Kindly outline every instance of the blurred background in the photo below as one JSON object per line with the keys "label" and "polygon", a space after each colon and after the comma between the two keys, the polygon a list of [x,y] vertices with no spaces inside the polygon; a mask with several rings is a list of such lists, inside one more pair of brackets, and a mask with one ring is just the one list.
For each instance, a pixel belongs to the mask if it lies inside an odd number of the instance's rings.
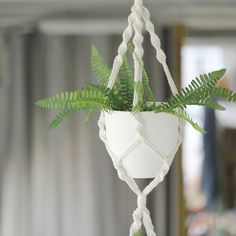
{"label": "blurred background", "polygon": [[[35,100],[63,91],[77,90],[85,83],[95,81],[90,66],[91,44],[95,45],[107,62],[111,66],[121,39],[121,34],[126,25],[133,0],[119,0],[29,1],[18,0],[16,1],[0,1],[0,236],[126,236],[132,220],[132,213],[136,206],[136,198],[126,185],[119,180],[103,144],[98,138],[97,115],[89,125],[82,125],[83,113],[79,113],[65,120],[61,126],[49,133],[47,126],[54,113],[37,108],[33,104]],[[226,104],[227,111],[220,113],[200,108],[189,109],[189,113],[209,131],[204,137],[187,125],[183,147],[177,155],[168,175],[147,200],[159,236],[231,236],[236,234],[236,104]],[[199,74],[226,67],[227,72],[221,83],[225,86],[236,91],[236,2],[232,0],[143,0],[151,12],[152,18],[162,42],[162,47],[166,52],[170,69],[178,87],[184,86]],[[170,94],[162,70],[157,62],[147,34],[145,34],[145,65],[158,98],[163,99]]]}

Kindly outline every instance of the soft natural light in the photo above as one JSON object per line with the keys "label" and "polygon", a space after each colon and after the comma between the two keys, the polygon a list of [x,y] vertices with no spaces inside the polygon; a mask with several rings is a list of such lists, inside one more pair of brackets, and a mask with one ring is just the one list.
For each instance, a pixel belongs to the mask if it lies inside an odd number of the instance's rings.
{"label": "soft natural light", "polygon": [[[187,203],[187,207],[193,210],[203,207],[204,203],[204,198],[201,194],[200,189],[203,155],[203,138],[201,134],[193,129],[190,125],[186,125],[185,133],[185,137],[183,145],[183,167],[184,173],[185,191]],[[222,68],[224,67],[224,52],[222,48],[216,45],[200,45],[190,41],[188,41],[182,50],[182,85],[183,87],[187,85],[198,75]],[[193,119],[203,126],[203,108],[195,106],[187,109]]]}

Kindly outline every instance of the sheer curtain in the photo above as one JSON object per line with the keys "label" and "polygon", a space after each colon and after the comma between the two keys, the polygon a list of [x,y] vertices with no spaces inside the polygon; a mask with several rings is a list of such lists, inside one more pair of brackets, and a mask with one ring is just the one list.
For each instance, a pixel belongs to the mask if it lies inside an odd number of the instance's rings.
{"label": "sheer curtain", "polygon": [[[7,236],[112,236],[127,236],[132,219],[132,213],[136,206],[136,197],[123,182],[119,180],[103,144],[98,137],[97,119],[99,114],[87,125],[82,125],[83,112],[66,119],[57,129],[49,132],[47,126],[54,113],[35,107],[32,103],[37,99],[49,96],[61,91],[75,90],[87,82],[92,82],[94,79],[90,69],[90,58],[91,44],[95,44],[110,65],[115,55],[117,44],[121,41],[120,37],[112,35],[88,36],[52,36],[35,33],[26,34],[12,31],[4,36],[4,74],[0,89],[0,131],[1,135],[0,148],[0,236]],[[167,234],[166,215],[177,214],[175,209],[167,214],[167,208],[166,183],[162,183],[150,197],[149,202],[156,223],[159,235],[170,235],[177,236],[177,233]],[[149,74],[155,74],[159,68],[147,62]],[[152,80],[153,85],[163,87],[163,82]],[[154,54],[150,54],[146,59],[152,61]],[[163,96],[163,92],[159,88],[159,96]],[[146,51],[151,51],[148,45]]]}

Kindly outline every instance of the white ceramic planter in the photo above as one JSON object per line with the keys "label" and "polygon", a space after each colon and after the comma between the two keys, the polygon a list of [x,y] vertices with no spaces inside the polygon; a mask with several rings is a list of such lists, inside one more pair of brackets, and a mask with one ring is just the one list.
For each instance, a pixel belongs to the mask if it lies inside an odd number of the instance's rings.
{"label": "white ceramic planter", "polygon": [[[143,112],[138,113],[143,125],[144,136],[148,138],[151,143],[157,148],[165,158],[175,150],[178,140],[178,131],[179,119],[175,116],[165,113]],[[138,139],[137,124],[133,116],[130,112],[116,111],[110,113],[105,113],[107,142],[112,152],[118,157],[120,156]],[[123,166],[130,177],[135,178],[154,178],[159,174],[163,165],[162,158],[141,142],[137,147],[128,154],[122,161]],[[165,159],[169,165],[173,162],[173,157]]]}

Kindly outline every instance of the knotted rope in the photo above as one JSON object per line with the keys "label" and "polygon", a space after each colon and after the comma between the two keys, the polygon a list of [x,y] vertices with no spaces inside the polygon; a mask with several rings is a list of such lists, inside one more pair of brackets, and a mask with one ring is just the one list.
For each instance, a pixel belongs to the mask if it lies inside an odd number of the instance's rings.
{"label": "knotted rope", "polygon": [[[138,138],[133,144],[129,146],[125,152],[118,157],[112,151],[109,146],[107,141],[106,130],[105,115],[102,111],[98,123],[100,129],[99,134],[100,138],[104,143],[108,152],[111,157],[114,166],[117,171],[119,178],[127,183],[130,188],[137,196],[137,208],[133,213],[133,222],[130,228],[130,236],[135,236],[141,228],[142,224],[144,225],[146,232],[148,236],[156,236],[150,215],[150,213],[146,206],[146,201],[147,197],[156,186],[162,181],[169,170],[169,165],[167,161],[170,157],[173,159],[183,139],[183,131],[184,125],[183,121],[179,120],[178,139],[176,146],[168,156],[163,155],[160,150],[157,149],[144,134],[143,129],[143,125],[137,112],[133,117],[136,123],[136,129],[138,134]],[[123,34],[123,40],[118,49],[118,54],[114,60],[113,66],[107,87],[111,89],[114,85],[121,66],[123,62],[123,58],[127,51],[129,42],[134,34],[133,43],[135,48],[133,53],[134,65],[134,82],[142,81],[142,59],[144,51],[142,46],[143,40],[142,32],[143,28],[146,28],[150,35],[151,42],[156,51],[156,57],[163,67],[168,83],[173,94],[177,93],[177,89],[169,71],[166,61],[166,56],[164,52],[161,48],[160,38],[155,33],[154,27],[150,19],[150,14],[147,8],[143,7],[143,0],[134,0],[134,3],[131,9],[131,13],[128,18],[128,25]],[[141,191],[134,179],[128,175],[122,164],[123,159],[141,143],[145,144],[150,150],[158,155],[163,163],[160,173]],[[136,89],[134,89],[133,107],[138,103],[138,97]]]}

